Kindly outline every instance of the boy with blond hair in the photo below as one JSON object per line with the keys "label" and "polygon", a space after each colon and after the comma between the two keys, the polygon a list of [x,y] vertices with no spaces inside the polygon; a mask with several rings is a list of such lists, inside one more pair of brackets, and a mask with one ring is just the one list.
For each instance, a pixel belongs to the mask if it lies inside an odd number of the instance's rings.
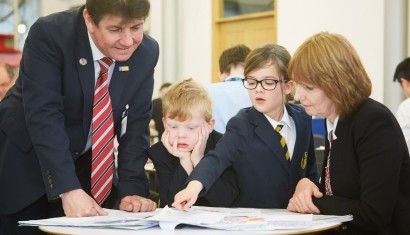
{"label": "boy with blond hair", "polygon": [[[207,152],[213,149],[222,135],[213,129],[215,121],[212,116],[212,105],[210,97],[204,88],[192,79],[186,79],[172,86],[163,98],[163,122],[165,129],[160,141],[152,146],[148,151],[148,157],[153,161],[157,174],[159,182],[159,190],[161,206],[172,205],[176,193],[183,189],[188,177],[196,166]],[[228,167],[216,181],[213,187],[205,194],[200,196],[198,202],[194,205],[225,207],[231,206],[234,202],[238,193],[234,171]]]}

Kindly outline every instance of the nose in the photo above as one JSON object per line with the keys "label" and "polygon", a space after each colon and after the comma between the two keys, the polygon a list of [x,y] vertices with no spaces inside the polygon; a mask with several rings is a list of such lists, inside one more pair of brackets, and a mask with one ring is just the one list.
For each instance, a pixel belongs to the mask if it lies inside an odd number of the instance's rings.
{"label": "nose", "polygon": [[301,89],[299,85],[297,85],[295,91],[294,97],[295,101],[300,101],[301,97]]}
{"label": "nose", "polygon": [[123,30],[121,34],[120,43],[124,46],[129,46],[133,45],[134,41],[132,34],[130,31],[131,30]]}
{"label": "nose", "polygon": [[186,133],[181,127],[178,131],[178,138],[184,138],[186,135]]}
{"label": "nose", "polygon": [[262,83],[260,82],[259,81],[256,85],[255,89],[253,89],[257,92],[263,92],[264,90],[263,86],[262,88]]}

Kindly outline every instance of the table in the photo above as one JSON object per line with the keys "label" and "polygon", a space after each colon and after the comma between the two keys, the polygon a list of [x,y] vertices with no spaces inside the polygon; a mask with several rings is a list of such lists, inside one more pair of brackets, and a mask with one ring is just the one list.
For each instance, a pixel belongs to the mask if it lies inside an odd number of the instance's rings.
{"label": "table", "polygon": [[216,235],[249,235],[256,234],[254,235],[267,234],[279,234],[283,235],[294,234],[317,234],[324,231],[333,229],[338,227],[342,224],[337,222],[334,222],[321,225],[313,226],[307,229],[299,230],[288,230],[266,231],[228,231],[203,228],[188,226],[183,227],[173,231],[169,230],[163,230],[158,227],[151,228],[140,230],[136,230],[106,229],[98,229],[80,228],[68,227],[46,226],[40,226],[39,229],[49,234],[55,234],[64,235],[68,234],[85,235],[93,234],[104,235],[116,235],[131,234],[136,235],[140,234],[147,235],[193,235],[191,234],[200,235],[204,234],[209,235],[209,234]]}

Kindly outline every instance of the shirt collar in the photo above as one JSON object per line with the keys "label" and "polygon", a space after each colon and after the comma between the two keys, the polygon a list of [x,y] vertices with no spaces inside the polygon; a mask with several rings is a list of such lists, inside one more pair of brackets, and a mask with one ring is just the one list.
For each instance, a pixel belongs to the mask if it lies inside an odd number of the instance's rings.
{"label": "shirt collar", "polygon": [[224,82],[229,81],[237,81],[241,80],[245,78],[244,75],[243,75],[233,74],[235,75],[228,76],[224,81]]}
{"label": "shirt collar", "polygon": [[287,110],[285,106],[284,107],[284,113],[281,120],[278,122],[270,117],[268,115],[264,114],[265,116],[271,124],[275,130],[277,126],[277,125],[282,124],[282,125],[286,125],[288,128],[292,129],[291,121],[290,119],[290,115],[289,115]]}
{"label": "shirt collar", "polygon": [[[89,40],[92,53],[93,59],[93,61],[97,61],[105,57],[105,55],[98,49],[93,40],[89,32],[87,32]],[[116,60],[113,60],[113,64],[115,61]]]}
{"label": "shirt collar", "polygon": [[338,124],[339,116],[338,114],[333,124],[328,120],[330,119],[326,119],[326,124],[328,135],[329,135],[332,130],[333,141],[334,140],[338,139],[337,138],[336,133],[335,135],[337,124]]}

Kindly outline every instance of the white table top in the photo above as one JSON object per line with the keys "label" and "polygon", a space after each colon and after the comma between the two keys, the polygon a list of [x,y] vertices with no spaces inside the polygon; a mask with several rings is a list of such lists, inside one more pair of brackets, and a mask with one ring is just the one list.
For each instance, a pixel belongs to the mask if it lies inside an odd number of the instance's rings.
{"label": "white table top", "polygon": [[195,233],[195,235],[209,234],[218,235],[231,235],[274,234],[309,234],[323,231],[328,230],[339,227],[341,223],[333,222],[320,225],[315,225],[306,229],[294,230],[287,230],[265,231],[232,231],[218,230],[206,228],[188,226],[184,226],[175,230],[163,230],[158,227],[151,228],[139,230],[110,229],[99,229],[85,228],[71,227],[49,226],[39,226],[40,230],[50,234],[65,234],[88,235],[92,234],[105,235],[114,235],[131,234],[136,235],[140,234],[149,235],[172,235],[176,234],[181,235],[191,235]]}
{"label": "white table top", "polygon": [[[284,230],[262,231],[234,231],[220,230],[184,225],[180,225],[174,230],[163,230],[159,226],[146,229],[138,230],[112,229],[71,227],[55,226],[40,226],[39,229],[50,234],[86,234],[111,235],[136,234],[136,235],[140,234],[149,235],[153,234],[166,235],[172,234],[185,235],[193,235],[191,234],[199,235],[206,234],[227,235],[262,234],[309,234],[332,229],[340,226],[341,222],[327,221],[320,221],[319,223],[315,223],[308,228],[293,230]],[[262,213],[271,214],[286,213],[286,210],[280,209],[262,209]],[[313,220],[320,218],[320,215],[313,215]]]}

